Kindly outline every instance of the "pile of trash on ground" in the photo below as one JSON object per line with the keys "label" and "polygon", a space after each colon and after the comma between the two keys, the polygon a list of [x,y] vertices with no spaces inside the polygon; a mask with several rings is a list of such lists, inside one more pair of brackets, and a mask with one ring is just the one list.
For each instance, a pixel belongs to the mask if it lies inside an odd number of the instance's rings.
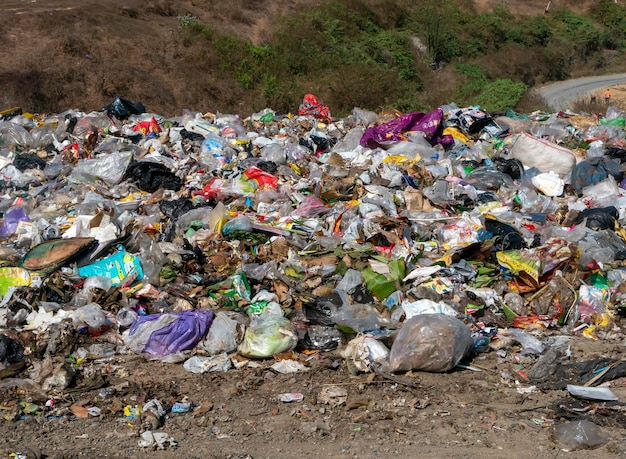
{"label": "pile of trash on ground", "polygon": [[99,111],[33,115],[14,108],[0,113],[0,328],[0,389],[19,387],[55,394],[81,384],[86,377],[66,363],[132,353],[184,366],[189,372],[236,371],[253,360],[270,359],[279,372],[306,371],[297,355],[338,350],[352,373],[372,372],[410,384],[410,371],[446,372],[486,351],[531,361],[525,380],[541,385],[567,372],[574,391],[593,376],[595,384],[626,375],[626,364],[607,357],[574,372],[558,358],[567,352],[567,336],[582,335],[589,339],[623,339],[618,317],[626,304],[626,222],[625,137],[626,112],[610,105],[605,114],[546,113],[491,115],[476,107],[441,106],[428,113],[376,113],[357,108],[347,118],[333,118],[330,108],[309,93],[295,115],[265,110],[245,118],[231,114],[186,112],[171,119],[147,112],[142,104],[119,98]]}

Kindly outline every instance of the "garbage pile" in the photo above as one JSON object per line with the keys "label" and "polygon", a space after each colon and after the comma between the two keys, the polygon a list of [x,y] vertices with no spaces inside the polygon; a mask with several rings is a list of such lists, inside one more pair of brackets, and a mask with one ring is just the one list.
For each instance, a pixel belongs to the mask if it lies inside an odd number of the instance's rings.
{"label": "garbage pile", "polygon": [[[170,119],[147,111],[143,105],[119,98],[100,111],[33,115],[14,108],[0,113],[0,238],[0,387],[22,386],[47,393],[61,392],[82,383],[67,359],[94,359],[132,353],[183,365],[189,372],[234,371],[251,359],[267,359],[286,353],[339,351],[352,373],[375,372],[391,379],[409,371],[447,372],[482,352],[497,352],[503,359],[515,355],[530,362],[526,381],[541,385],[568,371],[558,357],[566,352],[568,335],[607,340],[622,335],[618,318],[626,303],[626,237],[625,112],[610,105],[605,116],[558,112],[493,116],[476,107],[441,106],[428,113],[376,113],[357,108],[347,118],[332,117],[331,109],[309,93],[295,115],[265,109],[246,118],[231,114],[186,112]],[[626,366],[607,357],[558,380],[564,384],[583,385],[586,375],[602,373],[595,383],[625,375]],[[278,359],[277,372],[305,371],[307,366],[293,358]]]}

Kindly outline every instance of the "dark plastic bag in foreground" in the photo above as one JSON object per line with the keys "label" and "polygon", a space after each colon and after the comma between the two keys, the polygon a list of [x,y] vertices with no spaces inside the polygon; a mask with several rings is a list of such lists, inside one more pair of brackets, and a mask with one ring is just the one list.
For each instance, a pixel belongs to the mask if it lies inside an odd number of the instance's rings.
{"label": "dark plastic bag in foreground", "polygon": [[8,365],[22,361],[25,358],[24,353],[24,347],[17,341],[3,334],[0,334],[0,365]]}

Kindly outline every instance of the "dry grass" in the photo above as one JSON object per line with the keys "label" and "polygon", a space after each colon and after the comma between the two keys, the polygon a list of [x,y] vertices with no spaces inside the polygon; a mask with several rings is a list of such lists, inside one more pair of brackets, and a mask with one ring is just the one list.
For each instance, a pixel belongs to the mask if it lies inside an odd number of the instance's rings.
{"label": "dry grass", "polygon": [[526,93],[517,105],[516,110],[522,113],[531,113],[535,111],[542,111],[547,112],[552,111],[546,101],[537,91],[531,90]]}
{"label": "dry grass", "polygon": [[[578,100],[571,104],[572,110],[579,113],[596,113],[601,114],[605,113],[608,106],[604,99],[604,90],[597,91],[584,98]],[[611,87],[611,99],[610,104],[626,111],[626,85],[620,85]]]}
{"label": "dry grass", "polygon": [[[511,12],[521,15],[531,15],[544,14],[549,0],[474,0],[474,5],[479,12],[489,11],[498,6],[507,6]],[[562,8],[566,8],[578,13],[585,12],[597,2],[594,0],[552,0],[550,6],[551,11]]]}
{"label": "dry grass", "polygon": [[[328,0],[294,0],[279,2],[272,0],[232,0],[226,3],[207,0],[184,0],[177,2],[162,0],[110,0],[105,7],[98,0],[47,0],[43,2],[26,2],[19,0],[0,1],[0,37],[4,45],[0,49],[0,108],[18,105],[29,111],[62,111],[72,108],[86,111],[97,110],[110,102],[117,95],[144,103],[148,110],[168,115],[176,115],[186,108],[202,111],[230,111],[244,114],[262,109],[265,98],[261,91],[244,93],[240,85],[221,70],[222,63],[202,37],[186,42],[176,36],[180,16],[195,16],[200,24],[210,24],[211,32],[232,34],[258,45],[274,30],[282,14],[292,14]],[[328,103],[350,104],[356,94],[363,96],[374,106],[390,106],[396,103],[398,91],[383,72],[373,74],[364,69],[355,76],[340,68],[329,69],[327,78],[310,81],[308,92],[315,92]],[[499,54],[485,59],[486,68],[505,70],[511,77],[519,75],[528,86],[549,79],[547,59],[532,58],[513,47],[506,47]],[[457,77],[451,67],[434,72],[426,68],[420,69],[419,74],[427,91],[421,92],[415,87],[415,106],[424,109],[453,101]],[[483,0],[473,2],[479,10],[507,3],[512,12],[532,15],[545,6],[546,0]],[[294,93],[297,89],[287,85],[280,88],[267,100],[283,105],[302,96]],[[368,4],[376,12],[389,11],[387,16],[381,15],[383,21],[397,19],[387,0],[373,0]],[[553,7],[568,6],[579,10],[587,8],[589,1],[553,0]],[[606,56],[605,65],[616,65],[616,56]]]}

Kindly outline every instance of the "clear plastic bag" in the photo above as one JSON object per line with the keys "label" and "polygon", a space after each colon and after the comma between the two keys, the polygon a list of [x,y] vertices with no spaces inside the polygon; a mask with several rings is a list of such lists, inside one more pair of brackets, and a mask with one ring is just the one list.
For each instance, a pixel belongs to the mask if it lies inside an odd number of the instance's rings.
{"label": "clear plastic bag", "polygon": [[435,372],[446,372],[455,367],[473,348],[473,342],[469,328],[461,320],[442,314],[421,314],[413,317],[404,323],[391,347],[388,364],[388,369],[393,372],[416,370]]}
{"label": "clear plastic bag", "polygon": [[238,345],[242,338],[243,334],[245,328],[242,323],[229,317],[226,312],[221,311],[217,312],[205,339],[201,344],[202,346],[209,354],[214,355],[222,353],[230,353],[236,350]]}
{"label": "clear plastic bag", "polygon": [[554,426],[553,431],[554,440],[561,445],[565,451],[573,451],[583,449],[593,449],[599,447],[607,442],[611,437],[597,425],[587,420],[579,420]]}
{"label": "clear plastic bag", "polygon": [[540,354],[544,352],[545,346],[537,338],[520,329],[514,328],[509,328],[499,332],[497,335],[509,337],[519,343],[522,347],[521,353],[524,355]]}
{"label": "clear plastic bag", "polygon": [[332,314],[331,319],[341,330],[349,333],[354,332],[363,332],[374,331],[389,325],[389,320],[382,317],[380,313],[372,306],[368,304],[347,304],[340,308]]}
{"label": "clear plastic bag", "polygon": [[78,183],[83,183],[87,184],[96,183],[101,181],[110,186],[114,185],[120,182],[132,158],[132,153],[126,152],[119,152],[92,159],[86,159],[81,161],[74,169],[69,177],[71,181]]}

